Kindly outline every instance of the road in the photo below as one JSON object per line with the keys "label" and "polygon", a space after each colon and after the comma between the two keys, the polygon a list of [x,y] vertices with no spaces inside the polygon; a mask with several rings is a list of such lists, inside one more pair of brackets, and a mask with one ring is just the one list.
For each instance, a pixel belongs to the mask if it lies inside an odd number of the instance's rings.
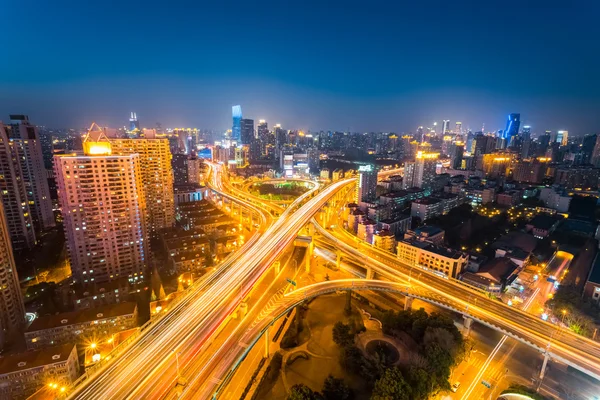
{"label": "road", "polygon": [[[270,227],[250,246],[244,248],[226,268],[217,268],[218,272],[202,288],[198,288],[189,299],[179,305],[176,312],[169,313],[161,323],[159,328],[154,328],[129,350],[125,357],[120,357],[98,376],[86,382],[71,394],[71,398],[99,399],[160,398],[171,390],[177,377],[177,370],[172,366],[176,354],[181,369],[185,369],[194,355],[206,348],[210,340],[250,291],[254,285],[295,238],[297,233],[327,202],[341,188],[351,183],[350,179],[333,184],[315,196],[314,190],[303,195],[282,214],[281,218]],[[297,212],[291,213],[306,199],[306,204]],[[216,177],[214,184],[217,188],[223,187]],[[217,170],[214,176],[218,177],[222,174]]]}
{"label": "road", "polygon": [[[527,340],[540,349],[545,349],[556,331],[556,326],[541,320],[540,318],[491,299],[481,292],[473,289],[459,281],[441,278],[426,271],[400,262],[394,255],[368,245],[344,233],[340,227],[331,232],[319,226],[319,232],[343,251],[363,261],[365,266],[369,267],[385,278],[394,280],[400,277],[411,277],[413,286],[430,298],[458,311],[472,316],[504,330],[508,333]],[[598,343],[566,330],[560,342],[553,340],[549,349],[554,358],[577,365],[596,377],[600,377],[600,347]]]}

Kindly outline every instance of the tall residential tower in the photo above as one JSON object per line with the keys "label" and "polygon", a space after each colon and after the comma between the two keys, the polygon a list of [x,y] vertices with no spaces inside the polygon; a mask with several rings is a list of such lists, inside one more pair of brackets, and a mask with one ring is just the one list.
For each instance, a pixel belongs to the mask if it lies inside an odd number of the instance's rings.
{"label": "tall residential tower", "polygon": [[146,209],[144,189],[139,154],[117,155],[112,153],[111,144],[101,128],[93,124],[83,143],[83,154],[56,155],[54,167],[72,271],[75,280],[82,283],[101,282],[127,277],[133,282],[143,279],[148,251],[145,219]]}

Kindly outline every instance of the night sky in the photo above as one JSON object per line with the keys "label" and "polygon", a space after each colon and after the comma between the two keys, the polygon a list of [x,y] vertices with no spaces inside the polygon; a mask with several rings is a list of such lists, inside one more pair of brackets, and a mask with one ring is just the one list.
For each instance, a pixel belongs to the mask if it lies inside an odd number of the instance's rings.
{"label": "night sky", "polygon": [[83,127],[94,121],[107,126],[124,126],[130,111],[136,111],[143,126],[190,126],[223,130],[231,126],[231,105],[241,104],[245,117],[264,120],[291,129],[409,132],[438,120],[462,121],[465,128],[493,130],[504,128],[507,113],[521,112],[522,124],[531,124],[534,132],[564,129],[575,135],[600,132],[600,1],[505,1],[492,3],[485,1],[342,1],[290,1],[266,2],[206,1],[115,2],[93,1],[4,0],[0,5],[2,62],[0,66],[0,119],[7,119],[9,113],[26,113],[34,123],[57,127]]}

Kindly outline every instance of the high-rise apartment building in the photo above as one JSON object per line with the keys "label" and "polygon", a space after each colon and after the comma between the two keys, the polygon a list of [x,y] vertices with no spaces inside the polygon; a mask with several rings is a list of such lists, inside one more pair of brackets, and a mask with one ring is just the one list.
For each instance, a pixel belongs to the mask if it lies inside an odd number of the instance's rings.
{"label": "high-rise apartment building", "polygon": [[242,110],[240,105],[232,106],[232,115],[233,123],[232,127],[231,140],[239,142],[241,139],[241,128],[242,114]]}
{"label": "high-rise apartment building", "polygon": [[241,122],[241,144],[248,145],[250,145],[253,141],[255,137],[254,132],[254,120],[250,119],[242,119]]}
{"label": "high-rise apartment building", "polygon": [[368,164],[364,165],[360,165],[358,169],[359,176],[358,181],[356,188],[356,200],[358,203],[363,202],[374,202],[376,198],[377,176],[377,170],[373,164]]}
{"label": "high-rise apartment building", "polygon": [[11,124],[0,123],[0,186],[2,201],[5,209],[10,237],[15,251],[32,248],[36,242],[36,235],[46,229],[53,227],[55,223],[40,141],[37,128],[29,123],[28,117],[24,115],[10,115]]}
{"label": "high-rise apartment building", "polygon": [[129,276],[131,283],[143,279],[148,251],[145,216],[146,210],[143,176],[141,169],[140,157],[139,153],[123,155],[112,154],[111,143],[102,130],[93,124],[83,143],[83,154],[56,155],[54,167],[73,277],[80,283],[102,282]]}
{"label": "high-rise apartment building", "polygon": [[418,151],[415,158],[415,162],[405,163],[404,173],[403,188],[407,189],[412,187],[416,187],[424,189],[431,189],[436,177],[437,160],[439,156],[439,153],[433,153]]}
{"label": "high-rise apartment building", "polygon": [[122,139],[115,139],[109,138],[113,155],[129,155],[138,154],[146,206],[146,223],[149,231],[152,235],[160,229],[171,227],[174,223],[175,216],[174,206],[172,157],[168,139],[158,136],[154,130],[145,130],[144,138]]}
{"label": "high-rise apartment building", "polygon": [[1,204],[0,207],[0,280],[1,284],[0,289],[0,349],[2,348],[7,337],[21,328],[24,322],[25,312],[16,268],[13,256],[12,247],[6,220]]}

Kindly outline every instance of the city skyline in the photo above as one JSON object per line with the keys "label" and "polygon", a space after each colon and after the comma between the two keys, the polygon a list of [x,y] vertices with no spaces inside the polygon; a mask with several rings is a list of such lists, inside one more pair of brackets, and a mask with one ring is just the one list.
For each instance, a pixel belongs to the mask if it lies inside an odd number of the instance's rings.
{"label": "city skyline", "polygon": [[[597,15],[598,5],[562,5],[554,8],[505,3],[500,7],[470,2],[451,7],[442,3],[426,7],[419,5],[394,5],[366,7],[350,3],[313,13],[312,7],[290,8],[275,3],[262,5],[232,4],[236,12],[214,5],[175,5],[167,10],[126,1],[118,10],[105,6],[94,7],[74,2],[63,7],[41,3],[26,10],[30,28],[11,39],[10,48],[21,46],[42,63],[4,63],[0,68],[0,106],[6,113],[23,112],[39,123],[53,128],[87,126],[91,120],[114,127],[128,124],[123,114],[134,110],[149,128],[159,121],[164,126],[196,126],[218,130],[230,128],[229,107],[241,103],[245,116],[304,130],[375,131],[407,132],[430,120],[456,119],[475,131],[484,123],[491,130],[504,129],[506,114],[520,112],[523,124],[546,130],[567,130],[577,136],[598,131],[599,84],[592,67],[599,60],[594,39],[599,31],[591,16]],[[131,15],[136,15],[139,20],[160,23],[162,29],[130,29]],[[89,19],[80,15],[92,15],[112,29],[99,35],[87,26]],[[21,4],[7,6],[10,15],[22,15]],[[560,28],[549,28],[548,21],[561,21]],[[9,19],[7,28],[10,32],[17,19]],[[512,29],[503,28],[510,19]]]}

